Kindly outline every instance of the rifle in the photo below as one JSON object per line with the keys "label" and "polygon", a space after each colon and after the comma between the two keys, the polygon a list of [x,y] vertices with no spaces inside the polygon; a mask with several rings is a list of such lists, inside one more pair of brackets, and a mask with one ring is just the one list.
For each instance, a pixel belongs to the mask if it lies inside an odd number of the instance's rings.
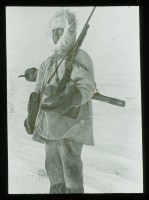
{"label": "rifle", "polygon": [[96,92],[96,94],[95,92],[92,98],[92,99],[105,102],[110,104],[122,107],[125,107],[125,101],[123,100],[117,99],[115,98],[102,95],[98,92]]}
{"label": "rifle", "polygon": [[57,90],[56,93],[58,93],[64,90],[66,85],[70,80],[71,79],[72,65],[74,61],[76,55],[78,51],[78,50],[82,44],[87,33],[88,27],[89,29],[89,25],[88,23],[96,7],[94,7],[84,26],[81,33],[78,38],[77,41],[76,41],[74,46],[70,51],[68,55],[66,61],[67,59],[66,69],[64,74],[60,82]]}
{"label": "rifle", "polygon": [[[85,24],[80,35],[75,43],[74,47],[68,52],[65,59],[67,60],[66,65],[66,69],[64,74],[60,82],[57,90],[56,93],[57,94],[63,91],[64,90],[66,85],[70,80],[71,79],[72,65],[74,61],[76,55],[85,38],[86,35],[89,28],[89,24],[88,24],[91,17],[96,7],[94,7]],[[110,104],[122,107],[125,107],[125,101],[123,100],[118,99],[111,97],[105,96],[99,93],[100,92],[95,92],[92,98],[92,99],[105,102]],[[56,71],[52,74],[54,75],[56,72]]]}
{"label": "rifle", "polygon": [[[65,89],[65,86],[70,80],[72,69],[72,65],[74,61],[76,55],[78,51],[78,50],[82,44],[87,33],[89,26],[89,24],[88,23],[96,7],[94,7],[84,26],[82,31],[77,40],[73,48],[68,55],[67,60],[66,70],[56,92],[57,94]],[[101,101],[114,105],[124,107],[125,105],[125,101],[123,100],[118,99],[111,97],[109,97],[102,95],[98,92],[97,92],[93,95],[92,99]]]}

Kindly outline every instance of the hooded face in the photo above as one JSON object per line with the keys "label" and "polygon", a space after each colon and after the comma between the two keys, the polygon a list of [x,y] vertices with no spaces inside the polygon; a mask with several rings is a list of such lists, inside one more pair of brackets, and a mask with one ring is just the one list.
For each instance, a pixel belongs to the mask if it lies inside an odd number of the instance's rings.
{"label": "hooded face", "polygon": [[62,17],[57,17],[53,19],[51,24],[52,38],[54,43],[57,44],[58,41],[63,34],[65,26],[64,28],[64,21]]}
{"label": "hooded face", "polygon": [[[50,32],[49,45],[52,51],[58,53],[62,54],[66,54],[73,46],[75,44],[76,34],[76,20],[75,15],[67,10],[60,10],[58,13],[57,11],[55,15],[52,19],[50,23]],[[74,25],[72,26],[68,26],[72,24]],[[67,23],[68,21],[68,25],[66,25]]]}
{"label": "hooded face", "polygon": [[54,28],[52,31],[52,35],[54,43],[57,44],[58,41],[63,34],[64,30],[64,28]]}

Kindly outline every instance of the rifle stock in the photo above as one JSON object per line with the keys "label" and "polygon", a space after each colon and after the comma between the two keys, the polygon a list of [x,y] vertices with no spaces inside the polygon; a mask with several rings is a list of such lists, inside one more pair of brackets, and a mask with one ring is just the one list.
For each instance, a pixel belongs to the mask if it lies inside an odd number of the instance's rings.
{"label": "rifle stock", "polygon": [[92,99],[105,102],[110,104],[122,107],[125,107],[125,101],[123,100],[117,99],[115,98],[102,95],[99,93],[94,93],[93,97],[92,98]]}

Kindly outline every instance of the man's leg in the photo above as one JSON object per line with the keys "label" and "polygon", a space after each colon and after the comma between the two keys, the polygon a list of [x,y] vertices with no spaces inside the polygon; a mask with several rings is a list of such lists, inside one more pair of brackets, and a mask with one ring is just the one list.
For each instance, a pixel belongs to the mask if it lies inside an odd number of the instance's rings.
{"label": "man's leg", "polygon": [[56,141],[48,140],[50,141],[46,141],[45,146],[46,157],[45,162],[45,166],[47,173],[48,176],[51,184],[50,189],[50,193],[53,194],[57,194],[66,193],[65,180],[64,182],[63,168],[57,145]]}
{"label": "man's leg", "polygon": [[57,141],[57,143],[60,155],[62,162],[64,175],[65,183],[67,189],[67,193],[84,193],[83,180],[83,164],[81,158],[81,153],[83,145],[83,144],[80,143],[69,139],[65,139]]}
{"label": "man's leg", "polygon": [[65,194],[66,192],[66,188],[65,183],[59,183],[61,184],[51,185],[50,186],[50,194]]}
{"label": "man's leg", "polygon": [[72,189],[68,188],[66,188],[66,192],[67,194],[72,193],[79,193],[77,194],[82,193],[84,193],[84,189],[83,185],[75,189],[70,188]]}

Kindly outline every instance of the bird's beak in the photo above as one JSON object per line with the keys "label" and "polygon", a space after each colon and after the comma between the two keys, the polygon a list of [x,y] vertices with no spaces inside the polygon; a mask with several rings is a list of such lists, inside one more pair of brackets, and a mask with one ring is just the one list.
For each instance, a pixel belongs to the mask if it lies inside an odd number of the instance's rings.
{"label": "bird's beak", "polygon": [[21,77],[25,77],[25,75],[22,75],[18,76],[18,78]]}

